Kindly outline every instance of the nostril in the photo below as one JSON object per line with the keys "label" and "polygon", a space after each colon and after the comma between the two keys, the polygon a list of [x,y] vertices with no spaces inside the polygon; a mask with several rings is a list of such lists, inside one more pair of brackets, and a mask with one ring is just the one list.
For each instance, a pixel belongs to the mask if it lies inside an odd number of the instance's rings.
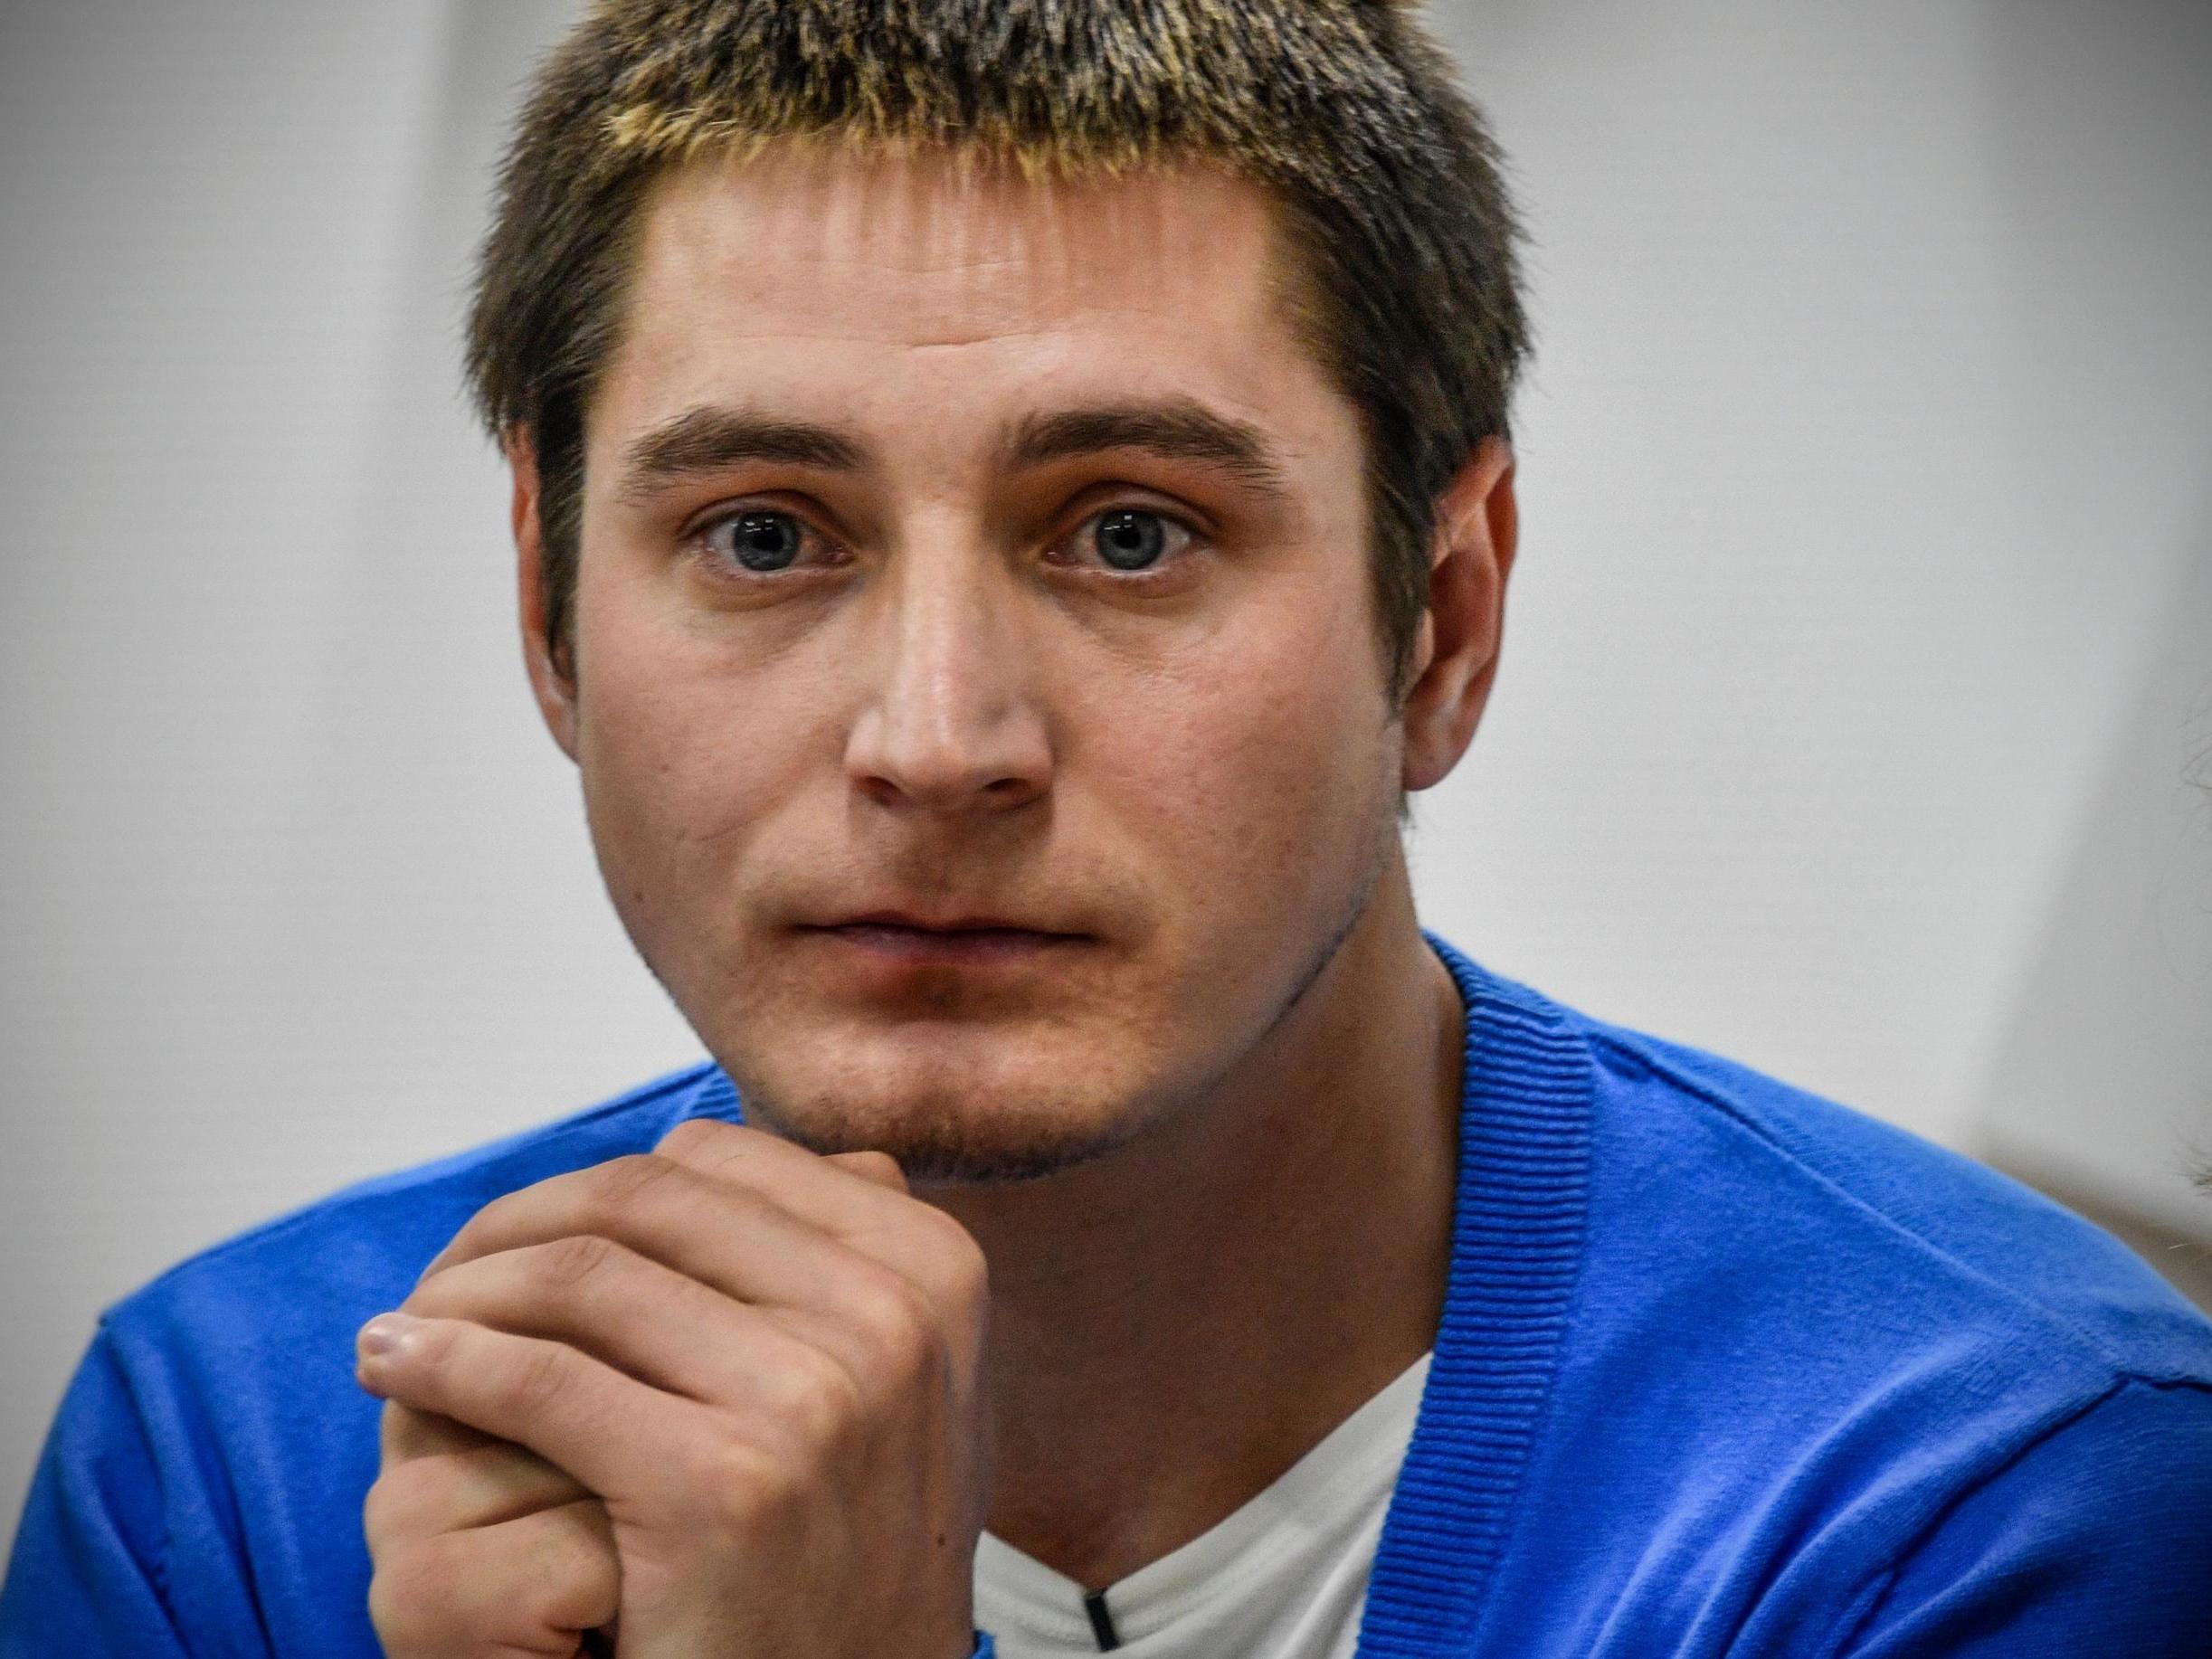
{"label": "nostril", "polygon": [[965,719],[920,719],[920,710],[876,708],[852,730],[845,752],[846,774],[877,803],[935,811],[1002,811],[1023,805],[1048,788],[1054,763],[1043,721],[1025,707],[973,711]]}

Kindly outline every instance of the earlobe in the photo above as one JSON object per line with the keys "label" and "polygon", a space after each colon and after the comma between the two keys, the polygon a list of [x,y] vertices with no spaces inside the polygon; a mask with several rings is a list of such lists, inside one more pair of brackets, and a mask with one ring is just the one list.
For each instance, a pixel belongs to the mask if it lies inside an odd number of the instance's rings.
{"label": "earlobe", "polygon": [[1505,594],[1518,543],[1513,454],[1502,437],[1486,438],[1438,498],[1428,606],[1421,625],[1427,657],[1416,656],[1417,673],[1404,702],[1401,786],[1409,792],[1430,788],[1449,773],[1472,741],[1496,671],[1502,639]]}
{"label": "earlobe", "polygon": [[549,598],[545,558],[541,488],[533,446],[527,432],[514,428],[502,441],[513,479],[511,525],[517,562],[518,610],[526,665],[533,692],[550,735],[573,762],[576,757],[576,694],[573,673],[573,654],[548,630]]}

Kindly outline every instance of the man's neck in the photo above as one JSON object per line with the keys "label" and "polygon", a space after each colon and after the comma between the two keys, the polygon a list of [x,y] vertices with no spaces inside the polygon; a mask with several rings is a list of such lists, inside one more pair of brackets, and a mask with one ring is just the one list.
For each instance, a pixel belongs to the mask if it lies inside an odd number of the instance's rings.
{"label": "man's neck", "polygon": [[1433,1345],[1442,1306],[1454,1194],[1464,1016],[1454,983],[1419,933],[1402,862],[1394,860],[1359,924],[1248,1065],[1163,1133],[1059,1175],[1010,1188],[959,1190],[939,1199],[976,1235],[991,1262],[993,1285],[991,1387],[998,1469],[988,1529],[1002,1540],[1090,1588],[1104,1588],[1200,1535],[1266,1487]]}

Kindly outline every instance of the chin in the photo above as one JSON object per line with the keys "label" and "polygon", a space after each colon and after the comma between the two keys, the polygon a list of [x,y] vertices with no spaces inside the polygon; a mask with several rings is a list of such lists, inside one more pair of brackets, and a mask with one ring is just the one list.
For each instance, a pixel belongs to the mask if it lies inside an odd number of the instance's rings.
{"label": "chin", "polygon": [[1035,1180],[1104,1156],[1134,1139],[1148,1120],[1138,1086],[1115,1086],[1111,1067],[1067,1057],[1034,1055],[1021,1066],[973,1057],[855,1056],[849,1049],[834,1066],[821,1070],[790,1062],[730,1066],[748,1122],[821,1154],[875,1149],[893,1155],[915,1184],[1002,1184]]}

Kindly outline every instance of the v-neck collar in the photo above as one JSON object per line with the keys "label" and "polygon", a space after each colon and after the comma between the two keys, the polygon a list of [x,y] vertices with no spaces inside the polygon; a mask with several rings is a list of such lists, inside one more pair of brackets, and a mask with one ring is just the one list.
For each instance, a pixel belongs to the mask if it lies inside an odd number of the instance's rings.
{"label": "v-neck collar", "polygon": [[1462,1648],[1476,1622],[1551,1392],[1585,1243],[1594,1076],[1587,1045],[1562,1009],[1532,989],[1486,971],[1431,934],[1427,938],[1454,978],[1467,1012],[1457,1189],[1444,1312],[1413,1436],[1384,1521],[1356,1647],[1357,1659],[1412,1659]]}

